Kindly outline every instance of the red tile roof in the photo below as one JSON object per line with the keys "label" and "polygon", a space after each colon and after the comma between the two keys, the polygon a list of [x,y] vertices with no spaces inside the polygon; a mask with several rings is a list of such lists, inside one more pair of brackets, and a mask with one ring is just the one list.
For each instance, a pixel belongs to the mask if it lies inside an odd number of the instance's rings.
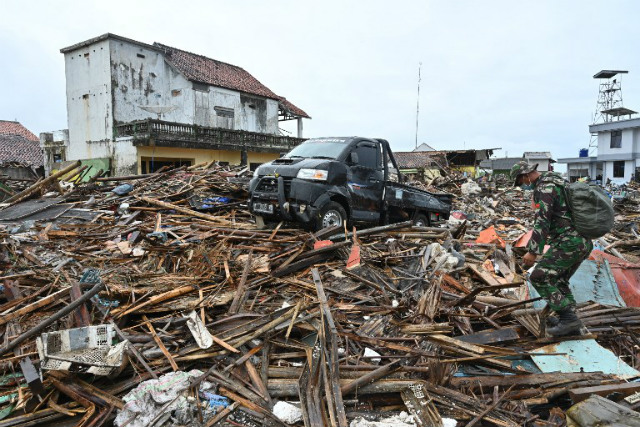
{"label": "red tile roof", "polygon": [[17,135],[22,137],[30,141],[39,141],[39,138],[20,123],[16,121],[10,121],[0,120],[0,135]]}
{"label": "red tile roof", "polygon": [[35,141],[29,140],[19,135],[10,135],[0,134],[0,163],[11,162],[27,163],[36,167],[40,167],[44,165],[43,155],[39,143]]}
{"label": "red tile roof", "polygon": [[225,88],[278,100],[283,108],[296,115],[309,118],[308,114],[284,98],[277,95],[261,83],[243,68],[158,43],[154,43],[154,47],[161,49],[165,54],[165,59],[189,80],[214,86]]}
{"label": "red tile roof", "polygon": [[395,152],[394,155],[400,169],[413,169],[430,167],[435,166],[446,166],[447,162],[445,155],[441,152],[429,151],[419,151],[415,152]]}

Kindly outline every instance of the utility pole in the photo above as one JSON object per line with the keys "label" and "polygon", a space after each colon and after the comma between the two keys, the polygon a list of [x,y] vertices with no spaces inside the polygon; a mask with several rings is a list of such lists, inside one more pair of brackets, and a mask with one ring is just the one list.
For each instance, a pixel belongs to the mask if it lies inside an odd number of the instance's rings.
{"label": "utility pole", "polygon": [[421,67],[422,63],[420,61],[419,65],[418,74],[417,96],[417,100],[416,119],[416,124],[415,145],[416,150],[418,146],[418,139],[419,117],[419,109],[420,93],[421,71]]}

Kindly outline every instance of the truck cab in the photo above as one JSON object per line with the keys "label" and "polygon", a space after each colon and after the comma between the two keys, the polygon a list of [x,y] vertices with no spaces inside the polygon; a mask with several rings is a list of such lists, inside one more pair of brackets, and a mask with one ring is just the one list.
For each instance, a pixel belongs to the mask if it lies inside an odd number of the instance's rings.
{"label": "truck cab", "polygon": [[[315,230],[334,225],[342,225],[344,221],[355,224],[378,225],[396,221],[417,218],[422,219],[423,225],[447,218],[450,210],[450,196],[442,197],[392,181],[393,176],[402,179],[387,140],[359,137],[329,137],[311,139],[298,146],[282,157],[257,168],[250,183],[249,210],[263,221],[295,221]],[[417,194],[421,196],[416,204],[411,202]]]}

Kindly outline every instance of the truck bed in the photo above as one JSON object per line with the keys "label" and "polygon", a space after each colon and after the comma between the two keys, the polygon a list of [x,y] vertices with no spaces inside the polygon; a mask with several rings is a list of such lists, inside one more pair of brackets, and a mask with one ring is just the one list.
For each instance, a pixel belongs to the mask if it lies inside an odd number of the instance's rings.
{"label": "truck bed", "polygon": [[439,213],[444,216],[443,219],[448,219],[452,203],[453,195],[445,193],[434,193],[399,183],[389,181],[386,185],[385,200],[388,206],[397,207],[403,209],[413,209],[417,208],[426,211]]}

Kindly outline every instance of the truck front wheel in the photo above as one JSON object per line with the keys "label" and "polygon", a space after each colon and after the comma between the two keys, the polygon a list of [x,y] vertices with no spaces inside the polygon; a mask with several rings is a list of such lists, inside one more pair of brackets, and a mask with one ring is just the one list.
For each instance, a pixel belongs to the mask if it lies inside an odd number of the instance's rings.
{"label": "truck front wheel", "polygon": [[347,221],[347,215],[345,210],[342,205],[336,202],[331,201],[324,206],[321,210],[317,221],[316,228],[319,229],[326,228],[332,226],[339,225],[341,226],[346,219]]}
{"label": "truck front wheel", "polygon": [[416,226],[422,227],[426,227],[429,225],[427,217],[423,214],[417,214],[414,218],[412,223]]}

